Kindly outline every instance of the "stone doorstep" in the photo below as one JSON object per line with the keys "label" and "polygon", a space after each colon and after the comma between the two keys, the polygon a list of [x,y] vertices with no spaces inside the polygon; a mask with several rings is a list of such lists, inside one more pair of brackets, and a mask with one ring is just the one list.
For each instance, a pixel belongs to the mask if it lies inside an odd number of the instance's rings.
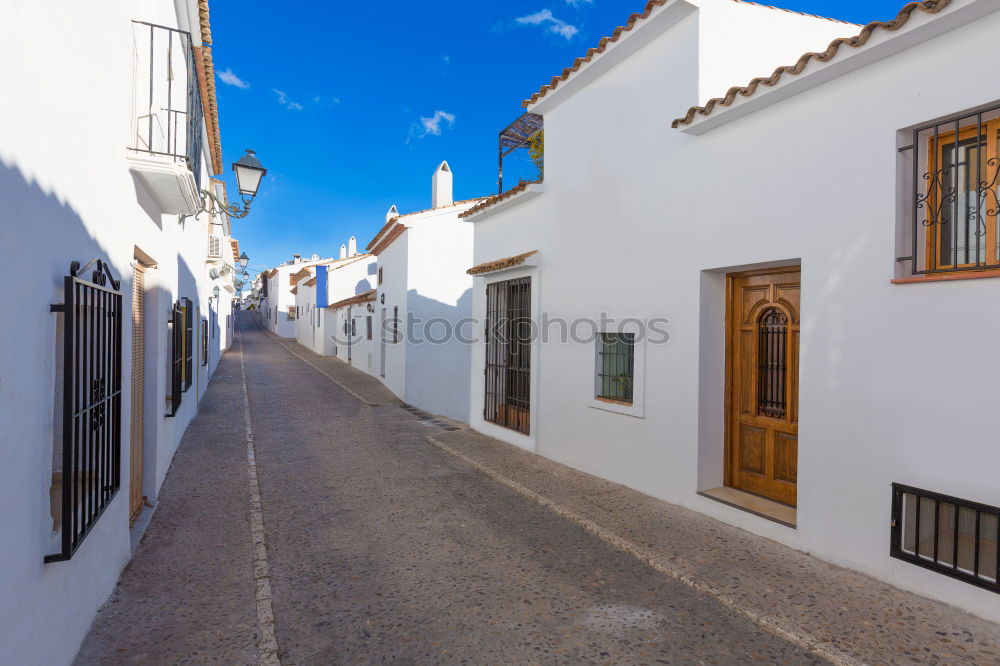
{"label": "stone doorstep", "polygon": [[927,663],[940,664],[1000,664],[1000,626],[954,607],[910,593],[861,573],[842,568],[692,510],[665,502],[631,489],[579,471],[470,430],[427,435],[428,441],[533,501],[574,522],[605,541],[683,583],[706,594],[769,631],[837,664]]}

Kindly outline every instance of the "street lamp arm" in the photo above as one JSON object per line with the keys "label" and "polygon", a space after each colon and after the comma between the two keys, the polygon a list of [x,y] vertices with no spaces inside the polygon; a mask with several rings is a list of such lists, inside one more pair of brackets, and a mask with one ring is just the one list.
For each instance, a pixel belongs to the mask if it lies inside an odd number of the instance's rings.
{"label": "street lamp arm", "polygon": [[242,208],[236,203],[227,205],[223,202],[213,193],[207,190],[202,189],[201,192],[203,196],[202,211],[215,215],[224,213],[233,218],[239,219],[247,216],[249,212],[252,197],[241,196],[243,204]]}

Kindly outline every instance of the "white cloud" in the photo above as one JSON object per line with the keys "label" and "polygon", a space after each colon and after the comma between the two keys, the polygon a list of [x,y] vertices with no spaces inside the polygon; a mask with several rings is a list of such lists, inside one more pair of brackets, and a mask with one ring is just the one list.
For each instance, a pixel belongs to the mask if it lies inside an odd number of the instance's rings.
{"label": "white cloud", "polygon": [[580,6],[582,4],[593,4],[593,0],[565,0],[567,4],[576,7]]}
{"label": "white cloud", "polygon": [[561,36],[568,40],[578,33],[578,28],[562,20],[555,17],[549,9],[544,9],[539,12],[515,19],[516,22],[523,25],[530,25],[547,26],[547,31]]}
{"label": "white cloud", "polygon": [[304,108],[302,104],[290,100],[285,92],[272,88],[272,92],[276,94],[278,98],[278,103],[290,110],[301,110]]}
{"label": "white cloud", "polygon": [[413,138],[423,138],[429,135],[440,136],[442,133],[442,123],[447,123],[447,128],[452,128],[457,117],[453,114],[442,110],[436,110],[431,117],[420,117],[419,123],[415,122],[411,127],[407,141],[408,144]]}
{"label": "white cloud", "polygon": [[217,73],[219,79],[225,84],[234,86],[239,88],[246,89],[250,87],[250,84],[239,77],[229,68],[224,71]]}

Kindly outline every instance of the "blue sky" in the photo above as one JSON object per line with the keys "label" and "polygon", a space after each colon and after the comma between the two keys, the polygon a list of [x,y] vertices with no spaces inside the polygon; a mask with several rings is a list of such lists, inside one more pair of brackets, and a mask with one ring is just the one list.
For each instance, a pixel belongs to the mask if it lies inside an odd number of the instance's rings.
{"label": "blue sky", "polygon": [[[295,254],[333,256],[352,233],[362,249],[383,223],[385,211],[394,203],[402,213],[429,207],[431,173],[440,160],[447,159],[455,174],[455,197],[460,199],[496,193],[496,133],[522,112],[519,103],[642,7],[645,0],[381,0],[301,0],[294,2],[215,0],[212,4],[213,53],[217,76],[226,179],[232,182],[230,164],[251,147],[270,171],[247,219],[234,220],[234,231],[255,270],[275,265]],[[776,6],[860,23],[893,18],[905,0],[773,0]]]}

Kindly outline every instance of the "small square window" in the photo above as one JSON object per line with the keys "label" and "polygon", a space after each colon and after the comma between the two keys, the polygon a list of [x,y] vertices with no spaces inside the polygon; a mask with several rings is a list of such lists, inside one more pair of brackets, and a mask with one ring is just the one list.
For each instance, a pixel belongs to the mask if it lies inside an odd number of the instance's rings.
{"label": "small square window", "polygon": [[599,333],[597,340],[596,398],[626,404],[633,404],[633,386],[635,375],[635,333],[613,333]]}

